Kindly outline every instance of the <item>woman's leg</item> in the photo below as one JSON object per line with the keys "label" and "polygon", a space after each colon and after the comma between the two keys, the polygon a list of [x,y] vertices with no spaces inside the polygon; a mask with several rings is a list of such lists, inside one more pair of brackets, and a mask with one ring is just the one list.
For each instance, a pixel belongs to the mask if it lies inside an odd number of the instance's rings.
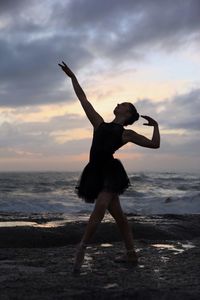
{"label": "woman's leg", "polygon": [[116,193],[114,197],[108,206],[108,210],[115,220],[119,228],[125,243],[126,249],[129,250],[133,249],[134,248],[134,244],[132,231],[129,224],[126,216],[123,212],[120,204],[119,197]]}
{"label": "woman's leg", "polygon": [[103,191],[101,192],[100,192],[96,200],[94,209],[89,219],[83,236],[78,246],[74,263],[73,272],[75,273],[79,273],[80,271],[81,266],[84,260],[85,250],[87,244],[90,240],[95,232],[99,224],[103,218],[106,210],[107,208],[114,196],[114,195],[115,194]]}
{"label": "woman's leg", "polygon": [[104,217],[106,209],[107,209],[109,205],[115,194],[110,192],[109,192],[104,191],[100,192],[95,202],[95,206],[93,211],[91,214],[89,219],[83,236],[81,240],[81,243],[88,243],[92,237],[96,230],[98,226]]}

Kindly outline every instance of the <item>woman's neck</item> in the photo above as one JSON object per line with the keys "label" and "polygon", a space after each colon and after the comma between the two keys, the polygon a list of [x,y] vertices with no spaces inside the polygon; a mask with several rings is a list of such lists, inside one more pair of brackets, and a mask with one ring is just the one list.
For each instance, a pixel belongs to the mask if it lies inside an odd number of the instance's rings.
{"label": "woman's neck", "polygon": [[114,123],[119,124],[123,126],[124,126],[125,121],[124,118],[118,118],[120,117],[117,118],[116,116],[115,119],[111,122]]}

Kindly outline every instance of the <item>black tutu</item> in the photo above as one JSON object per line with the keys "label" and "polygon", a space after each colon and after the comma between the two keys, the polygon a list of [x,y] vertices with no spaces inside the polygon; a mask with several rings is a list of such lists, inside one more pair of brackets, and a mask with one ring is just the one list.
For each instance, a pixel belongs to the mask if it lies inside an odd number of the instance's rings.
{"label": "black tutu", "polygon": [[99,164],[90,162],[85,166],[76,186],[75,191],[79,198],[82,198],[85,202],[89,203],[93,203],[97,197],[100,191],[104,189],[104,190],[117,193],[119,195],[123,193],[131,184],[126,172],[120,160],[114,158],[104,163]]}

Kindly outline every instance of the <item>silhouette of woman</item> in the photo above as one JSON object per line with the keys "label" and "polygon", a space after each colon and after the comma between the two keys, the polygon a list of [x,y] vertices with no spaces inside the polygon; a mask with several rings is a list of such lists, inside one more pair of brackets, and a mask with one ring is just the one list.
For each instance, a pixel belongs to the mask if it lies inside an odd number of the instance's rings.
{"label": "silhouette of woman", "polygon": [[153,135],[151,140],[131,130],[126,129],[122,126],[130,125],[139,119],[139,115],[133,104],[129,102],[124,102],[117,105],[113,111],[115,116],[112,122],[107,123],[95,110],[88,100],[75,75],[63,61],[59,66],[71,79],[74,90],[89,120],[93,126],[93,139],[90,151],[90,158],[81,175],[75,188],[76,194],[86,202],[91,203],[95,203],[94,209],[89,218],[83,237],[78,245],[74,262],[73,273],[80,272],[81,266],[83,262],[86,248],[90,240],[104,216],[107,209],[115,220],[119,228],[125,243],[126,251],[125,255],[119,258],[118,261],[126,261],[137,265],[138,259],[137,254],[134,248],[133,235],[130,226],[126,217],[122,210],[119,199],[119,195],[123,193],[129,186],[130,182],[126,172],[120,160],[114,158],[113,153],[118,149],[129,142],[131,142],[143,147],[152,148],[160,148],[160,137],[158,124],[155,120],[148,116],[141,116],[149,122],[143,124],[154,127]]}

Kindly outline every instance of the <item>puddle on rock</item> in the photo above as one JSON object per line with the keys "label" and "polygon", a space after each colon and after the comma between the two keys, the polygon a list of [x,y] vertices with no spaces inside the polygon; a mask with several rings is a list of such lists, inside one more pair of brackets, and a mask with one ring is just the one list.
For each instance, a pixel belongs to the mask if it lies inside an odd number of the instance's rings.
{"label": "puddle on rock", "polygon": [[109,283],[105,285],[104,288],[106,289],[118,287],[120,286],[116,283]]}
{"label": "puddle on rock", "polygon": [[[190,242],[186,243],[184,243],[178,242],[177,244],[179,245],[169,244],[151,244],[150,246],[157,248],[159,249],[157,250],[161,250],[165,249],[170,250],[175,252],[177,252],[173,254],[178,254],[184,252],[186,250],[196,247],[195,245]],[[165,261],[167,258],[163,256],[164,257],[162,257]],[[180,245],[180,249],[179,247]]]}
{"label": "puddle on rock", "polygon": [[85,253],[84,262],[82,266],[82,270],[83,270],[85,271],[81,274],[85,274],[89,273],[86,271],[90,271],[92,268],[92,263],[93,259],[90,255],[86,254]]}
{"label": "puddle on rock", "polygon": [[85,254],[84,260],[87,261],[91,261],[92,259],[92,257],[87,254]]}
{"label": "puddle on rock", "polygon": [[186,244],[184,244],[180,242],[177,243],[181,245],[181,247],[185,248],[185,250],[190,249],[196,247],[193,243],[189,242]]}
{"label": "puddle on rock", "polygon": [[170,258],[165,256],[163,256],[161,257],[162,261],[166,262],[169,261]]}
{"label": "puddle on rock", "polygon": [[156,273],[159,273],[161,271],[158,269],[154,269],[155,274]]}
{"label": "puddle on rock", "polygon": [[161,249],[176,250],[178,249],[173,245],[167,244],[151,244],[151,246]]}
{"label": "puddle on rock", "polygon": [[104,247],[112,247],[114,245],[109,243],[108,243],[104,243],[99,246]]}
{"label": "puddle on rock", "polygon": [[138,264],[139,268],[144,268],[144,265],[139,265]]}
{"label": "puddle on rock", "polygon": [[34,222],[22,221],[2,221],[4,222],[0,222],[0,227],[8,227],[23,226],[34,226],[38,224]]}
{"label": "puddle on rock", "polygon": [[26,226],[35,227],[52,228],[61,226],[65,226],[66,225],[66,221],[60,220],[62,221],[54,221],[43,223],[45,222],[40,223],[29,221],[0,221],[0,227],[19,227]]}

